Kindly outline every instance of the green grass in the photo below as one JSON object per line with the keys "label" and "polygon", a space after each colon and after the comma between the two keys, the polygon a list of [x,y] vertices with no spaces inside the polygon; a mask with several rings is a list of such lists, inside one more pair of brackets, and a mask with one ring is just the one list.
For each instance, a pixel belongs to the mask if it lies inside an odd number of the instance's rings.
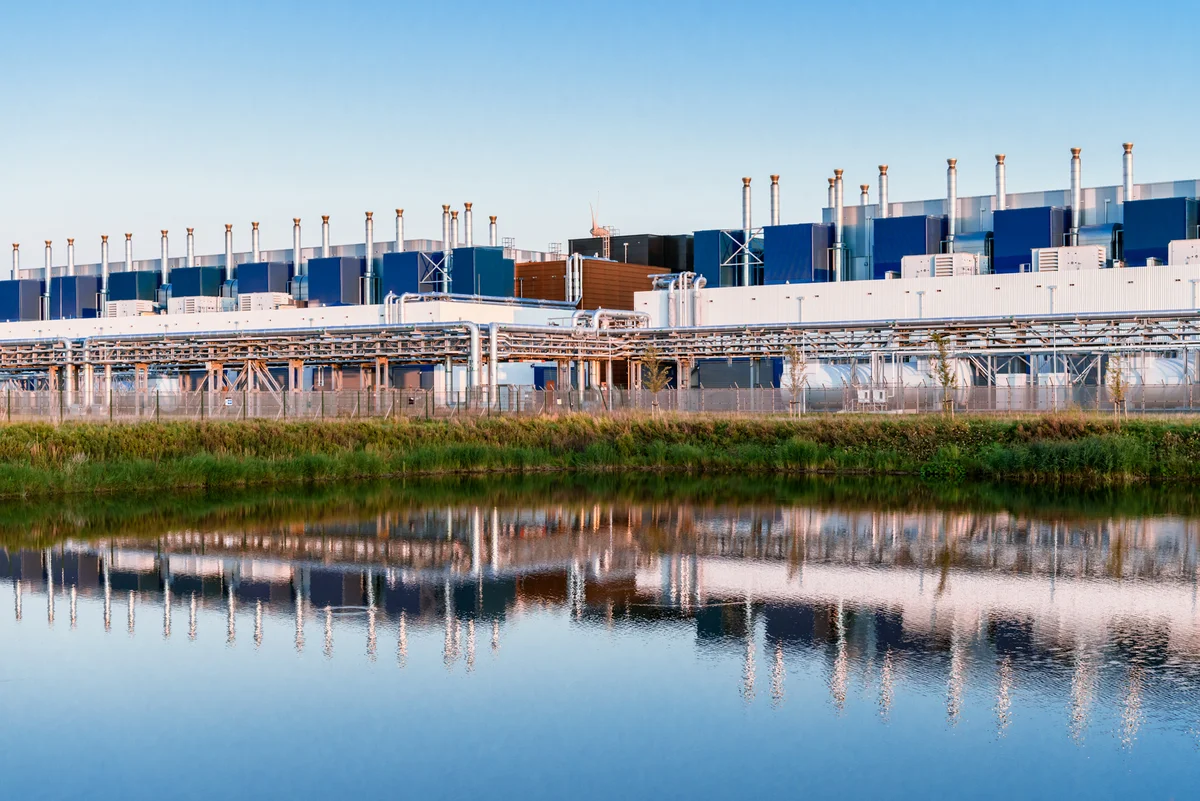
{"label": "green grass", "polygon": [[1108,417],[1071,415],[983,418],[825,416],[802,419],[673,417],[596,418],[582,415],[551,418],[494,418],[460,422],[428,421],[283,422],[263,421],[116,424],[12,425],[0,427],[0,497],[54,497],[76,493],[234,488],[273,485],[342,482],[415,475],[557,472],[592,473],[647,470],[702,474],[763,474],[912,475],[934,482],[969,480],[1100,485],[1196,481],[1200,476],[1200,423],[1192,419],[1135,419],[1118,426]]}

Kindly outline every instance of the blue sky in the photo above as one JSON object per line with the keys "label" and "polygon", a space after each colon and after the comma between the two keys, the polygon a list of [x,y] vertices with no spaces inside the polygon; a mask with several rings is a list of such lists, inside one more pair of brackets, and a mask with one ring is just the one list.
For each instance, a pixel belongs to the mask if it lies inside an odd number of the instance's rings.
{"label": "blue sky", "polygon": [[24,266],[40,266],[42,240],[55,240],[56,263],[65,262],[65,238],[75,237],[80,262],[98,259],[100,234],[134,233],[137,258],[156,257],[159,229],[171,230],[173,255],[182,253],[184,227],[195,227],[199,252],[221,252],[224,223],[234,223],[237,248],[249,249],[249,221],[261,220],[264,247],[290,246],[292,216],[304,219],[306,244],[318,242],[319,214],[332,214],[334,242],[361,241],[363,210],[376,212],[378,238],[390,237],[392,209],[405,207],[408,237],[439,237],[441,203],[475,202],[478,239],[489,213],[499,215],[502,234],[531,249],[586,234],[590,203],[599,198],[602,221],[628,232],[681,232],[740,223],[740,176],[754,176],[756,221],[766,219],[768,174],[781,173],[784,222],[817,220],[831,169],[845,168],[849,198],[859,183],[875,184],[876,164],[889,163],[893,201],[942,195],[946,157],[959,158],[961,194],[991,192],[994,153],[1007,152],[1010,192],[1067,186],[1069,146],[1083,146],[1085,185],[1119,183],[1121,142],[1133,140],[1138,182],[1200,177],[1196,137],[1200,50],[1194,46],[1193,6],[1180,2],[837,3],[741,2],[412,3],[363,0],[357,3],[275,2],[143,3],[8,2],[0,10],[0,154],[0,235],[22,244]]}

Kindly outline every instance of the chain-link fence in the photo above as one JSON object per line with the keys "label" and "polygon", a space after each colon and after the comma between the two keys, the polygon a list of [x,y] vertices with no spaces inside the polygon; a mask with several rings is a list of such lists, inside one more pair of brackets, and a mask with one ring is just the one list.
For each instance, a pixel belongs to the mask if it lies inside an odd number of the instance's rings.
{"label": "chain-link fence", "polygon": [[[701,388],[662,391],[593,389],[580,391],[541,390],[526,386],[501,386],[492,392],[486,388],[455,392],[404,388],[298,392],[246,391],[119,391],[87,397],[81,392],[6,390],[0,399],[4,421],[128,420],[179,420],[424,418],[428,419],[498,415],[536,415],[580,412],[598,415],[659,413],[754,415],[794,415],[849,412],[868,413],[994,413],[1081,410],[1113,413],[1115,403],[1110,388],[1091,386],[970,387],[947,390],[937,387],[850,386],[842,388],[767,389]],[[1125,412],[1200,412],[1200,394],[1195,383],[1134,387],[1125,390]]]}

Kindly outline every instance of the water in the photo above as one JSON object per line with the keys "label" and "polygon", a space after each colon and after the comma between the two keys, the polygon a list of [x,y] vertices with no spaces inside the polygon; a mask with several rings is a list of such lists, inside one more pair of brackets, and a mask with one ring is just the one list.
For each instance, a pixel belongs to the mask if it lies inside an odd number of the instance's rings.
{"label": "water", "polygon": [[1200,775],[1200,633],[1197,603],[1199,517],[1190,494],[1034,495],[983,488],[938,491],[914,485],[715,482],[638,479],[566,484],[546,479],[529,483],[407,485],[285,495],[84,501],[0,509],[0,571],[10,603],[0,620],[5,796],[13,798],[339,798],[345,797],[706,798],[779,797],[851,798],[1191,798]]}

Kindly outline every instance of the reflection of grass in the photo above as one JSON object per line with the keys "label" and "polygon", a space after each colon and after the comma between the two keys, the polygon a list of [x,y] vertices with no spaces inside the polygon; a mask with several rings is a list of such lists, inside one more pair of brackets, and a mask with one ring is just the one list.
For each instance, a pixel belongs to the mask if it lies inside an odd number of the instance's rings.
{"label": "reflection of grass", "polygon": [[[1163,515],[1200,516],[1200,496],[1187,487],[1138,486],[1067,490],[1049,486],[1022,487],[977,483],[939,485],[901,477],[888,478],[755,475],[696,475],[644,472],[535,474],[501,477],[464,475],[286,487],[88,495],[0,503],[0,545],[43,545],[63,540],[115,536],[157,536],[171,530],[262,529],[295,525],[374,520],[378,515],[473,505],[506,509],[609,504],[618,507],[668,507],[675,504],[771,515],[780,506],[855,511],[1008,513],[1071,522]],[[674,540],[674,529],[658,534],[664,540]],[[901,552],[898,562],[913,559]],[[812,558],[801,551],[794,559]]]}

